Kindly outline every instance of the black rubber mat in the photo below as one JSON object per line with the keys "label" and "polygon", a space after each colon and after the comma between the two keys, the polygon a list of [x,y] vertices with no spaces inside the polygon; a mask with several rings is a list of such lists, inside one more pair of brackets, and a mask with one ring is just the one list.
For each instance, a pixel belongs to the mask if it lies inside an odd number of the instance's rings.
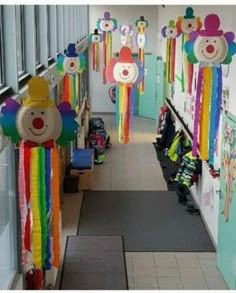
{"label": "black rubber mat", "polygon": [[69,236],[67,239],[67,243],[66,248],[62,273],[61,284],[60,289],[65,290],[127,290],[127,276],[125,264],[125,258],[124,253],[123,240],[121,236]]}
{"label": "black rubber mat", "polygon": [[186,207],[177,203],[177,196],[174,192],[164,191],[86,191],[84,195],[80,220],[78,230],[78,235],[123,235],[124,241],[125,251],[152,251],[195,252],[211,252],[215,250],[203,223],[200,216],[186,214]]}

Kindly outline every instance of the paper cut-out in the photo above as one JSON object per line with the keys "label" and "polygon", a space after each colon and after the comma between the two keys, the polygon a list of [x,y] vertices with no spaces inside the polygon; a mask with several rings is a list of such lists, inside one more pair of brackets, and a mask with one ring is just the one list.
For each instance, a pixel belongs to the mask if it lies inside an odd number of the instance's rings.
{"label": "paper cut-out", "polygon": [[234,41],[234,32],[224,32],[220,29],[220,20],[217,14],[208,14],[204,21],[204,28],[198,32],[192,32],[190,35],[190,39],[185,45],[185,49],[188,55],[189,62],[194,63],[199,63],[199,69],[195,105],[195,109],[193,141],[193,154],[197,154],[198,136],[198,128],[199,130],[199,148],[201,159],[208,160],[212,166],[214,162],[214,150],[215,142],[219,126],[222,89],[222,69],[221,64],[228,64],[232,61],[232,57],[236,52],[236,44]]}
{"label": "paper cut-out", "polygon": [[92,65],[93,71],[97,71],[98,72],[100,68],[100,61],[99,54],[100,50],[99,49],[99,45],[102,41],[102,34],[98,33],[98,29],[96,29],[95,28],[94,33],[90,34],[89,39],[89,40],[92,44]]}
{"label": "paper cut-out", "polygon": [[122,47],[120,51],[119,59],[112,58],[106,70],[106,74],[108,82],[116,83],[118,84],[116,90],[116,111],[118,127],[119,142],[127,144],[129,141],[129,133],[134,107],[134,93],[133,86],[138,85],[141,81],[144,74],[144,70],[139,61],[132,59],[132,53],[129,47]]}

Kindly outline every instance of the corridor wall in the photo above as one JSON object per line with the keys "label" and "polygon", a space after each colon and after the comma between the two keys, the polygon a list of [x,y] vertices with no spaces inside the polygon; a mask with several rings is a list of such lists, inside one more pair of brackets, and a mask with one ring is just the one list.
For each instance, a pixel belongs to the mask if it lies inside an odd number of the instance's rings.
{"label": "corridor wall", "polygon": [[[154,6],[150,5],[145,6],[133,5],[134,6],[126,5],[112,5],[114,6],[106,5],[89,5],[89,30],[91,34],[96,27],[96,23],[99,18],[102,18],[105,11],[109,11],[112,18],[115,18],[118,22],[118,27],[122,24],[131,24],[133,27],[135,33],[137,33],[137,27],[135,26],[135,22],[140,16],[144,16],[148,20],[149,24],[148,28],[146,29],[147,39],[147,44],[145,47],[145,51],[150,53],[157,54],[157,37],[158,17],[157,19],[158,6]],[[90,45],[89,62],[90,69],[89,72],[89,91],[92,103],[92,112],[105,112],[111,113],[115,112],[115,106],[111,103],[108,92],[109,88],[114,85],[108,83],[104,85],[102,81],[102,66],[100,68],[100,72],[92,71],[92,64],[91,47]],[[120,34],[118,28],[113,34],[113,52],[119,52],[121,47]],[[134,47],[133,52],[137,53],[137,47],[135,41],[135,35],[134,38]],[[102,54],[101,49],[100,50],[100,65],[102,65]]]}
{"label": "corridor wall", "polygon": [[[202,175],[198,184],[193,186],[191,190],[194,198],[200,208],[203,218],[208,228],[214,242],[217,245],[219,198],[219,188],[220,190],[219,178],[213,179],[208,170],[206,164],[203,163],[203,168]],[[232,31],[235,33],[236,22],[235,18],[236,8],[235,6],[209,5],[192,5],[195,16],[200,16],[202,21],[203,22],[206,15],[212,13],[218,14],[221,20],[221,26],[224,31]],[[165,8],[159,6],[158,11],[158,34],[157,53],[165,58],[165,41],[161,36],[161,29],[171,19],[177,20],[178,16],[184,16],[187,6],[183,5],[176,6],[166,5]],[[174,94],[172,99],[172,103],[178,111],[191,131],[193,130],[193,117],[189,110],[192,100],[187,94],[182,92],[180,82],[176,79],[174,86]],[[223,88],[228,85],[229,91],[229,108],[231,113],[235,115],[236,113],[236,101],[234,97],[236,90],[235,75],[236,77],[236,61],[234,56],[232,62],[229,66],[223,65],[223,71],[227,72],[229,68],[228,76],[224,73],[223,80]],[[176,55],[176,63],[175,74],[180,76],[182,64],[181,38],[177,38]],[[218,148],[218,155],[215,154],[215,169],[220,168],[220,142]],[[199,64],[194,64],[193,97],[195,93],[194,82],[195,84]],[[220,122],[219,143],[221,140],[221,124]]]}

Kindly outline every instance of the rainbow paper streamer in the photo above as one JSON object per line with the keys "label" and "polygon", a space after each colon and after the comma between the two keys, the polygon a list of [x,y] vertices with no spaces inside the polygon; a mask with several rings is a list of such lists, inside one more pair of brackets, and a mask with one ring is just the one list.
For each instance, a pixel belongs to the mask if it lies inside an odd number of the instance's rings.
{"label": "rainbow paper streamer", "polygon": [[174,20],[170,20],[168,26],[164,26],[161,31],[163,37],[166,38],[166,83],[170,83],[175,81],[175,64],[176,44],[176,39],[179,35],[179,34],[175,25],[175,24]]}
{"label": "rainbow paper streamer", "polygon": [[80,99],[79,95],[79,91],[75,89],[79,86],[76,84],[78,81],[78,75],[82,75],[80,74],[85,70],[86,66],[85,56],[82,54],[78,54],[76,51],[76,44],[72,43],[71,42],[68,46],[66,55],[59,54],[58,58],[57,59],[57,71],[61,74],[65,74],[64,81],[64,101],[69,102],[71,105],[73,109],[75,109],[77,104],[79,103],[76,102]]}
{"label": "rainbow paper streamer", "polygon": [[193,8],[191,7],[187,7],[184,16],[178,17],[178,19],[176,23],[176,27],[179,34],[182,34],[182,46],[181,44],[182,52],[182,63],[181,82],[182,92],[186,92],[190,95],[192,95],[192,91],[193,71],[193,64],[187,60],[187,55],[184,49],[184,45],[189,39],[189,34],[194,31],[198,31],[201,29],[202,25],[200,17],[196,17],[194,14]]}
{"label": "rainbow paper streamer", "polygon": [[143,67],[141,66],[140,62],[132,58],[132,50],[128,47],[122,47],[120,51],[120,55],[118,59],[112,58],[109,63],[106,70],[106,75],[109,82],[117,83],[116,90],[116,120],[118,127],[118,134],[119,142],[122,143],[127,144],[129,141],[130,128],[131,126],[134,109],[134,93],[133,89],[134,85],[138,85],[141,81],[143,77],[144,73]]}
{"label": "rainbow paper streamer", "polygon": [[[143,68],[144,68],[144,48],[147,42],[147,37],[145,33],[145,30],[148,26],[148,22],[149,21],[145,20],[144,16],[139,16],[141,17],[137,20],[136,20],[135,24],[138,28],[137,40],[138,52],[138,57]],[[139,85],[139,92],[142,94],[144,91],[144,75],[141,82]]]}
{"label": "rainbow paper streamer", "polygon": [[75,120],[76,114],[68,102],[63,102],[57,107],[52,99],[49,98],[49,86],[48,81],[40,77],[33,77],[28,84],[28,96],[23,98],[21,104],[10,98],[6,99],[6,104],[1,109],[1,116],[0,120],[4,135],[10,137],[14,143],[20,143],[19,171],[18,175],[19,193],[19,202],[21,221],[22,264],[28,267],[32,267],[27,255],[32,254],[33,266],[38,270],[48,270],[53,266],[58,268],[60,264],[60,235],[59,230],[60,224],[59,220],[60,206],[59,179],[59,159],[56,144],[63,145],[76,138],[78,126]]}
{"label": "rainbow paper streamer", "polygon": [[100,34],[98,33],[98,29],[95,29],[93,33],[89,35],[89,40],[91,44],[92,42],[92,65],[93,71],[99,72],[100,68],[100,61],[99,54],[100,48],[99,44],[103,41],[102,34]]}
{"label": "rainbow paper streamer", "polygon": [[220,25],[220,18],[215,14],[210,14],[205,17],[204,23],[205,29],[190,34],[190,40],[185,43],[185,50],[188,55],[188,61],[193,64],[200,62],[199,69],[196,95],[195,106],[194,128],[193,137],[193,150],[192,150],[194,157],[197,153],[198,143],[199,140],[199,148],[200,158],[203,160],[209,160],[209,164],[213,166],[214,164],[214,154],[220,118],[220,113],[222,89],[222,71],[221,64],[228,64],[232,61],[232,57],[236,52],[236,44],[234,41],[234,35],[231,31],[225,33],[219,29]]}
{"label": "rainbow paper streamer", "polygon": [[115,18],[111,18],[110,15],[110,13],[106,11],[105,13],[104,11],[104,17],[97,20],[97,28],[101,33],[102,31],[103,47],[103,84],[106,84],[106,73],[105,75],[107,65],[108,65],[112,56],[112,32],[114,32],[117,28],[117,21]]}

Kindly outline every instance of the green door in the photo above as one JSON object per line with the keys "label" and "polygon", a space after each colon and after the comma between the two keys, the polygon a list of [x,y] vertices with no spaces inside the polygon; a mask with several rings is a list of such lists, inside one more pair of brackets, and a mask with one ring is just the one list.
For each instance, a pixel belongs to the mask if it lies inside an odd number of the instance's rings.
{"label": "green door", "polygon": [[157,68],[156,66],[157,58],[155,55],[149,54],[151,55],[145,55],[145,64],[144,89],[144,93],[139,95],[139,116],[145,117],[147,118],[156,119],[157,117],[157,113],[156,92],[156,81],[157,75],[156,77],[157,71],[156,73]]}
{"label": "green door", "polygon": [[236,144],[236,117],[227,112],[223,119],[222,148],[221,157],[220,180],[220,193],[219,210],[218,233],[217,258],[217,264],[226,282],[230,289],[236,289],[236,213]]}

